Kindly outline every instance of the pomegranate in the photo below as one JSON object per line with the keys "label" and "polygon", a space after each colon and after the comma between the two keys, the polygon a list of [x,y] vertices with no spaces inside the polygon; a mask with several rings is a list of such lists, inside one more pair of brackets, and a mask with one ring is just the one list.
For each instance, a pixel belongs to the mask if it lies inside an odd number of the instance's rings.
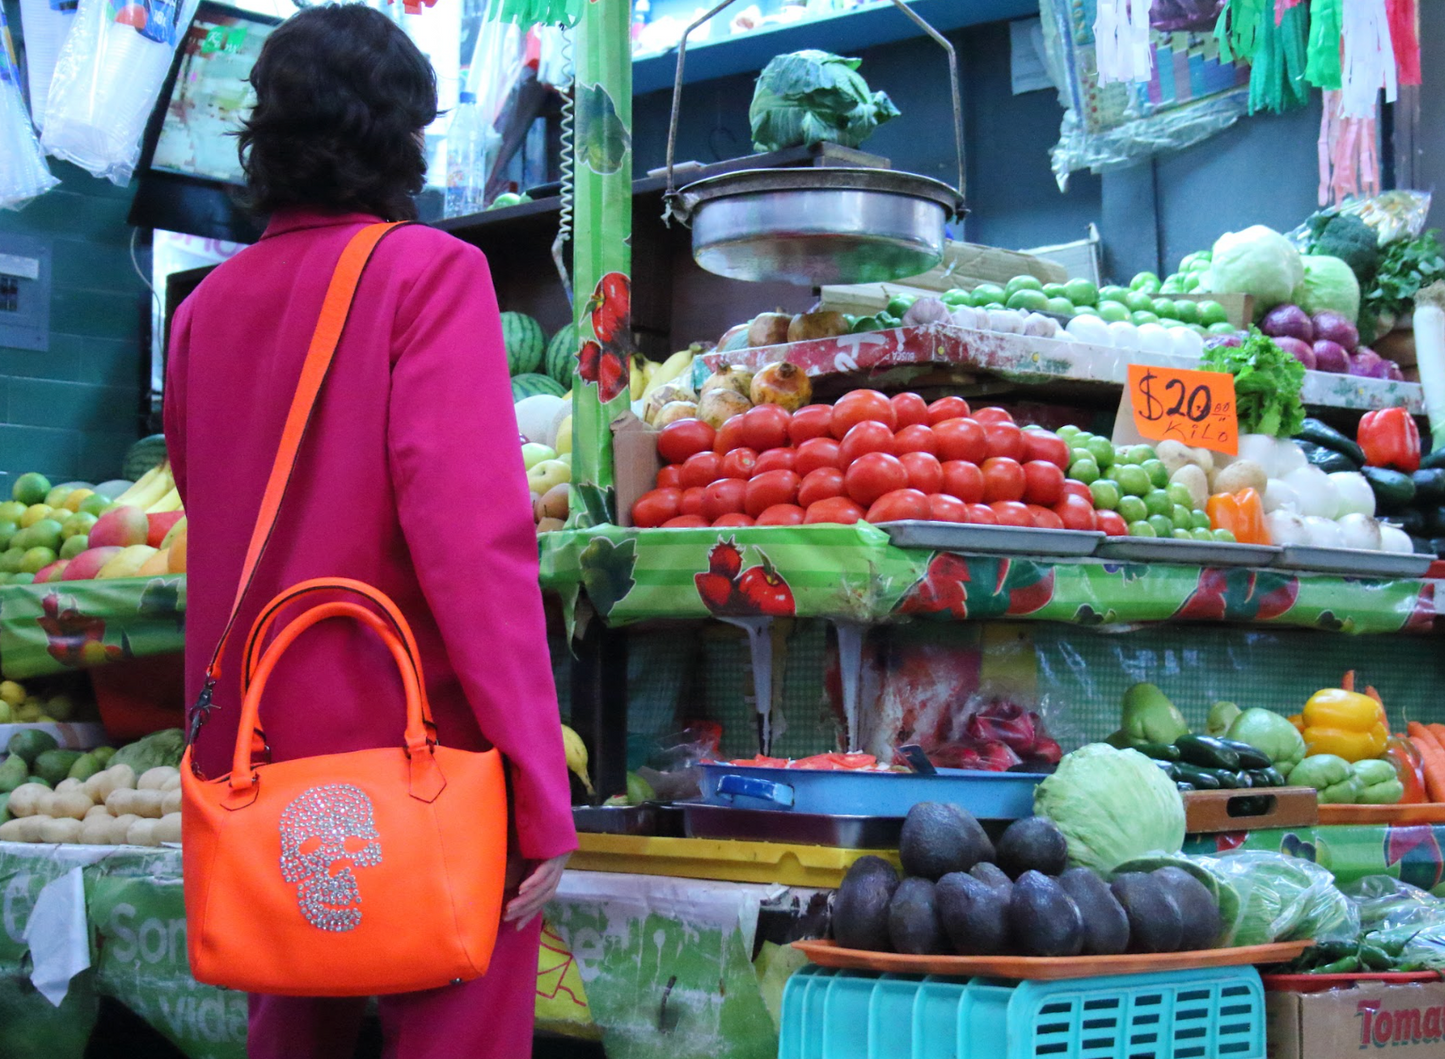
{"label": "pomegranate", "polygon": [[698,404],[697,417],[716,430],[720,428],[724,422],[749,410],[752,406],[747,397],[733,390],[719,388],[703,393]]}
{"label": "pomegranate", "polygon": [[794,364],[784,361],[767,365],[757,372],[751,380],[750,397],[754,404],[777,404],[792,413],[811,401],[812,385],[805,372]]}
{"label": "pomegranate", "polygon": [[698,394],[705,394],[715,389],[725,389],[739,394],[745,397],[749,395],[754,376],[743,368],[732,365],[723,365],[702,384]]}

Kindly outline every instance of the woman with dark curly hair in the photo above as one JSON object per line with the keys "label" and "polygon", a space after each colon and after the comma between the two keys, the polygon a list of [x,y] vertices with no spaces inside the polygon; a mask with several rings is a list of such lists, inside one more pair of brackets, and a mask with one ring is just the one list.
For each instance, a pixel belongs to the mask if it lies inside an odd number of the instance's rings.
{"label": "woman with dark curly hair", "polygon": [[[282,588],[315,577],[348,577],[369,583],[394,599],[412,625],[441,744],[477,751],[497,746],[507,760],[514,834],[504,921],[487,974],[465,985],[380,999],[387,1055],[410,1059],[530,1055],[541,908],[553,895],[576,839],[537,578],[537,551],[496,300],[486,261],[479,251],[433,229],[412,225],[395,230],[380,243],[366,270],[299,454],[275,529],[235,624],[249,629],[262,605]],[[239,139],[252,205],[272,218],[261,240],[215,270],[177,311],[167,373],[165,424],[170,455],[188,517],[187,679],[189,701],[196,701],[210,652],[227,622],[253,524],[328,282],[343,248],[367,224],[415,217],[412,197],[424,183],[423,130],[438,113],[434,72],[410,40],[386,16],[359,4],[302,10],[271,34],[251,74],[258,101]],[[287,653],[267,691],[266,732],[274,761],[392,745],[398,739],[400,684],[385,646],[361,626],[330,622],[308,632],[304,649]],[[364,1007],[362,998],[250,997],[250,1059],[351,1059]],[[226,671],[193,752],[204,775],[226,773],[241,703],[237,674]],[[409,901],[406,892],[365,897],[365,901]],[[444,912],[418,906],[418,918]]]}

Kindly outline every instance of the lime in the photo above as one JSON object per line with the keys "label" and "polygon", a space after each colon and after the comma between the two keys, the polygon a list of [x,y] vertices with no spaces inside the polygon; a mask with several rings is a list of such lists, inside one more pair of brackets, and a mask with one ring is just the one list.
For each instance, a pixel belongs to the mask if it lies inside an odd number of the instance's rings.
{"label": "lime", "polygon": [[1171,318],[1161,318],[1160,324],[1167,329],[1183,328],[1189,326],[1178,320]]}
{"label": "lime", "polygon": [[1074,304],[1080,306],[1097,304],[1099,296],[1098,288],[1088,279],[1075,278],[1067,281],[1064,285],[1064,295],[1070,299]]}
{"label": "lime", "polygon": [[958,288],[955,288],[943,293],[939,299],[947,306],[954,308],[960,306],[964,306],[971,305],[971,296],[969,292]]}
{"label": "lime", "polygon": [[1231,324],[1227,322],[1221,323],[1214,323],[1207,326],[1207,333],[1215,335],[1233,335],[1237,333],[1237,329]]}
{"label": "lime", "polygon": [[1190,531],[1190,535],[1193,540],[1207,542],[1211,542],[1215,539],[1212,531],[1207,528],[1195,528]]}
{"label": "lime", "polygon": [[1045,308],[1047,312],[1065,316],[1072,316],[1075,312],[1075,306],[1068,298],[1061,296],[1048,297]]}
{"label": "lime", "polygon": [[9,543],[8,547],[23,551],[31,546],[31,532],[29,527],[22,527],[13,535]]}
{"label": "lime", "polygon": [[20,476],[16,479],[12,488],[12,499],[29,507],[42,503],[52,487],[50,482],[41,474],[34,472],[29,472]]}
{"label": "lime", "polygon": [[1096,464],[1102,469],[1108,467],[1114,463],[1114,448],[1111,442],[1106,438],[1096,436],[1089,439],[1085,446],[1094,457]]}
{"label": "lime", "polygon": [[1098,309],[1099,316],[1107,322],[1122,322],[1130,320],[1130,311],[1126,306],[1119,302],[1110,301],[1101,303]]}
{"label": "lime", "polygon": [[1055,432],[1059,437],[1066,441],[1070,441],[1081,433],[1080,428],[1073,424],[1064,424],[1058,428]]}
{"label": "lime", "polygon": [[68,540],[77,536],[86,537],[97,521],[97,516],[81,512],[72,515],[63,522],[61,534],[63,540]]}
{"label": "lime", "polygon": [[1151,515],[1148,520],[1149,524],[1154,528],[1157,536],[1166,537],[1172,537],[1174,527],[1171,519],[1166,515]]}
{"label": "lime", "polygon": [[1231,530],[1221,528],[1212,531],[1214,539],[1219,542],[1232,543],[1237,543],[1236,539]]}
{"label": "lime", "polygon": [[1190,507],[1193,503],[1191,494],[1188,488],[1181,483],[1173,484],[1167,486],[1167,491],[1173,503]]}
{"label": "lime", "polygon": [[28,505],[23,504],[13,500],[0,503],[0,521],[6,521],[18,523]]}
{"label": "lime", "polygon": [[1136,465],[1142,465],[1146,462],[1156,458],[1156,452],[1153,447],[1146,444],[1136,444],[1124,449],[1121,458],[1121,462]]}
{"label": "lime", "polygon": [[1116,483],[1103,479],[1099,479],[1089,484],[1089,488],[1092,495],[1094,507],[1099,510],[1115,510],[1123,500],[1121,493]]}
{"label": "lime", "polygon": [[18,524],[12,521],[4,521],[0,523],[0,551],[2,551],[10,546],[11,541],[20,530]]}
{"label": "lime", "polygon": [[57,485],[47,492],[43,502],[52,507],[60,507],[69,494],[75,491],[76,487],[71,485]]}
{"label": "lime", "polygon": [[1042,288],[1043,293],[1050,298],[1059,297],[1066,297],[1064,284],[1054,282],[1044,284]]}
{"label": "lime", "polygon": [[1192,532],[1187,529],[1176,528],[1172,530],[1171,536],[1175,539],[1189,541],[1194,540]]}
{"label": "lime", "polygon": [[1191,330],[1202,337],[1207,336],[1209,332],[1202,325],[1196,324],[1185,325]]}
{"label": "lime", "polygon": [[1188,324],[1195,324],[1199,322],[1199,312],[1197,303],[1188,299],[1179,299],[1174,303],[1175,311],[1175,317],[1182,322]]}
{"label": "lime", "polygon": [[1043,293],[1043,284],[1037,277],[1030,275],[1017,275],[1008,281],[1004,288],[1006,294],[1011,295],[1021,290],[1031,290]]}
{"label": "lime", "polygon": [[919,296],[913,294],[902,293],[892,296],[886,307],[886,313],[901,318],[915,302]]}
{"label": "lime", "polygon": [[1151,271],[1141,271],[1132,278],[1129,285],[1130,289],[1134,291],[1142,291],[1152,293],[1158,291],[1161,281],[1158,275]]}
{"label": "lime", "polygon": [[1159,323],[1159,317],[1151,311],[1136,311],[1131,314],[1130,321],[1136,326],[1152,323]]}
{"label": "lime", "polygon": [[1119,514],[1129,523],[1142,521],[1148,518],[1149,513],[1145,502],[1141,497],[1125,495],[1121,497],[1116,507]]}
{"label": "lime", "polygon": [[993,302],[1002,302],[1006,296],[1003,288],[993,283],[985,283],[974,288],[971,292],[971,304],[975,307],[981,307]]}
{"label": "lime", "polygon": [[1094,459],[1090,458],[1073,462],[1069,468],[1069,477],[1089,485],[1100,478],[1100,470]]}
{"label": "lime", "polygon": [[57,554],[53,549],[46,547],[31,547],[23,553],[20,564],[20,572],[34,574],[57,559]]}
{"label": "lime", "polygon": [[34,574],[29,572],[18,572],[10,576],[10,579],[8,583],[17,585],[22,584],[31,584],[34,580]]}
{"label": "lime", "polygon": [[1099,294],[1099,302],[1102,303],[1107,301],[1122,302],[1130,292],[1128,288],[1116,285],[1109,285],[1100,289]]}
{"label": "lime", "polygon": [[1169,480],[1168,468],[1154,456],[1143,461],[1141,465],[1149,474],[1153,487],[1162,489],[1167,487]]}
{"label": "lime", "polygon": [[1136,520],[1128,524],[1127,531],[1130,536],[1143,537],[1150,538],[1159,536],[1154,526],[1147,521],[1141,520]]}
{"label": "lime", "polygon": [[1077,316],[1087,315],[1097,317],[1101,316],[1098,308],[1092,305],[1073,306],[1072,315]]}
{"label": "lime", "polygon": [[1134,496],[1143,497],[1152,491],[1153,487],[1147,471],[1136,465],[1128,465],[1120,468],[1118,475],[1118,482],[1123,492]]}
{"label": "lime", "polygon": [[36,523],[29,529],[30,539],[30,548],[39,547],[56,550],[60,547],[62,540],[62,523],[52,518],[47,518]]}
{"label": "lime", "polygon": [[1002,302],[996,301],[992,301],[983,307],[991,310],[1002,309],[1006,307]]}
{"label": "lime", "polygon": [[29,527],[42,520],[51,517],[52,510],[49,506],[41,503],[29,506],[19,520],[19,524],[23,527]]}
{"label": "lime", "polygon": [[22,548],[12,546],[0,555],[0,572],[11,574],[18,572],[25,552]]}
{"label": "lime", "polygon": [[88,548],[88,538],[86,534],[78,534],[64,541],[59,552],[60,559],[73,559]]}
{"label": "lime", "polygon": [[1102,477],[1110,481],[1118,482],[1120,472],[1123,470],[1124,464],[1115,463],[1102,470]]}
{"label": "lime", "polygon": [[1049,299],[1042,291],[1024,288],[1011,293],[1007,298],[1006,307],[1010,309],[1029,311],[1044,311],[1048,309]]}
{"label": "lime", "polygon": [[1211,299],[1197,302],[1198,321],[1207,327],[1216,324],[1228,322],[1228,314],[1224,306],[1217,301]]}
{"label": "lime", "polygon": [[1144,495],[1145,504],[1150,516],[1160,516],[1169,517],[1173,507],[1173,503],[1164,489],[1152,489]]}
{"label": "lime", "polygon": [[1161,319],[1178,319],[1178,311],[1176,302],[1170,298],[1155,298],[1153,302],[1153,312]]}
{"label": "lime", "polygon": [[97,493],[85,498],[79,506],[79,511],[99,517],[115,505],[113,501]]}
{"label": "lime", "polygon": [[1152,312],[1153,304],[1153,296],[1141,291],[1131,291],[1124,296],[1123,303],[1132,312],[1139,312],[1143,311]]}
{"label": "lime", "polygon": [[1071,447],[1069,461],[1070,465],[1082,462],[1092,462],[1099,466],[1092,451],[1087,446],[1084,440],[1075,438],[1070,441]]}
{"label": "lime", "polygon": [[1172,505],[1170,515],[1171,519],[1177,529],[1192,530],[1193,526],[1193,514],[1189,506],[1176,503]]}
{"label": "lime", "polygon": [[1212,526],[1209,516],[1203,511],[1195,509],[1191,514],[1192,520],[1192,525],[1195,530],[1210,530]]}

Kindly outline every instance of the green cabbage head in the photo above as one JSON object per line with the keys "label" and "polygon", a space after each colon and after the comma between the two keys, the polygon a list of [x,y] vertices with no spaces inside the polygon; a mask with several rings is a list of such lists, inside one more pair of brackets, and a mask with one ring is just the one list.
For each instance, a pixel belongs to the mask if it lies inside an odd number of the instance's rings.
{"label": "green cabbage head", "polygon": [[1337,257],[1326,255],[1306,255],[1301,258],[1304,266],[1304,277],[1291,296],[1291,300],[1310,315],[1326,310],[1337,312],[1353,322],[1357,320],[1361,298],[1361,293],[1357,277],[1349,265]]}
{"label": "green cabbage head", "polygon": [[857,70],[861,60],[816,50],[805,50],[773,57],[759,76],[749,113],[755,149],[765,151],[830,142],[849,147],[858,147],[878,126],[900,114],[885,92],[872,92]]}
{"label": "green cabbage head", "polygon": [[1253,295],[1256,302],[1255,309],[1258,314],[1288,301],[1305,275],[1300,253],[1283,235],[1263,225],[1256,225],[1240,231],[1223,234],[1214,244],[1208,280],[1209,288],[1214,293],[1241,293]]}
{"label": "green cabbage head", "polygon": [[1066,837],[1070,865],[1089,867],[1107,875],[1120,864],[1151,854],[1180,852],[1185,837],[1185,818],[1182,798],[1173,781],[1146,756],[1134,750],[1120,750],[1103,743],[1087,745],[1065,756],[1056,771],[1035,788],[1034,813],[1051,819]]}

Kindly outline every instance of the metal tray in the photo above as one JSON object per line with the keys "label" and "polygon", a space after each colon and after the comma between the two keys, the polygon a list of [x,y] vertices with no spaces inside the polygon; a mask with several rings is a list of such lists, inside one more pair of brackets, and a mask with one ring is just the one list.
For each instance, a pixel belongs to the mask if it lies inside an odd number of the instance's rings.
{"label": "metal tray", "polygon": [[921,520],[903,520],[877,525],[888,534],[893,545],[905,548],[924,548],[968,552],[1079,557],[1092,555],[1105,534],[1092,531],[1062,530],[966,524]]}
{"label": "metal tray", "polygon": [[777,842],[799,845],[814,845],[853,849],[873,849],[896,848],[900,842],[903,817],[844,816],[729,807],[699,803],[689,803],[682,806],[686,837],[696,838]]}
{"label": "metal tray", "polygon": [[572,811],[576,830],[582,833],[681,837],[683,827],[682,815],[674,808],[651,804],[637,806],[574,806]]}
{"label": "metal tray", "polygon": [[1103,558],[1134,562],[1172,562],[1214,566],[1267,566],[1279,559],[1282,549],[1273,546],[1220,542],[1188,541],[1169,538],[1128,537],[1108,539],[1099,545],[1095,554]]}
{"label": "metal tray", "polygon": [[1299,569],[1359,576],[1402,577],[1420,577],[1425,575],[1434,560],[1433,556],[1356,549],[1334,548],[1295,545],[1284,548],[1275,565]]}

